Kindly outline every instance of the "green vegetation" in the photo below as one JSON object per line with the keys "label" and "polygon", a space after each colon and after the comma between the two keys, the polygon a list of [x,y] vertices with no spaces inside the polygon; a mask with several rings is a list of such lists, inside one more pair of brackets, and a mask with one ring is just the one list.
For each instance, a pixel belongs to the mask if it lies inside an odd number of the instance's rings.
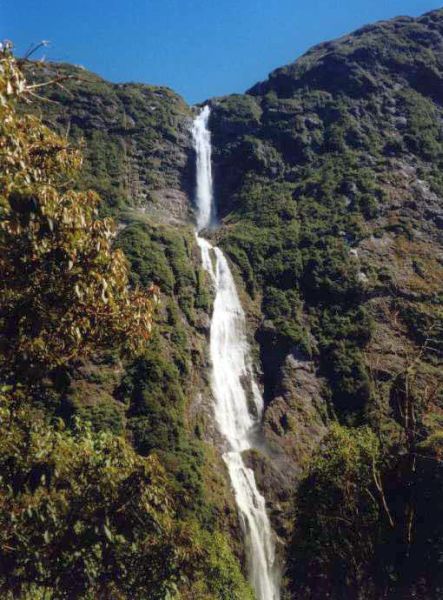
{"label": "green vegetation", "polygon": [[85,70],[68,64],[37,63],[29,62],[23,65],[24,71],[36,85],[53,79],[60,81],[60,85],[42,86],[38,91],[45,100],[21,107],[44,118],[45,123],[60,134],[68,134],[72,141],[83,146],[84,165],[81,174],[77,179],[76,186],[81,190],[94,189],[103,200],[100,206],[100,214],[120,218],[123,209],[142,206],[149,209],[153,204],[151,193],[162,188],[179,188],[189,177],[185,155],[180,148],[190,111],[182,99],[167,88],[135,84],[112,84]]}
{"label": "green vegetation", "polygon": [[[442,267],[438,252],[443,174],[441,34],[443,13],[438,11],[415,20],[405,18],[364,28],[352,36],[316,47],[295,63],[277,70],[247,93],[212,100],[211,125],[217,206],[222,225],[213,235],[235,266],[260,352],[266,407],[264,425],[270,443],[285,455],[285,483],[279,475],[280,460],[262,461],[257,451],[257,472],[278,532],[289,541],[284,593],[302,599],[360,600],[438,598],[443,596],[442,397],[441,393]],[[36,154],[4,170],[0,239],[3,306],[0,302],[0,382],[31,387],[3,391],[0,454],[8,480],[0,484],[1,558],[10,570],[0,575],[4,597],[144,597],[149,586],[149,597],[211,600],[251,598],[237,561],[242,552],[232,534],[237,524],[220,460],[205,442],[206,411],[197,394],[207,389],[205,348],[211,297],[190,226],[174,213],[177,203],[162,192],[192,190],[189,144],[189,109],[172,91],[152,86],[111,84],[70,65],[25,65],[36,83],[60,73],[64,85],[38,90],[56,103],[32,103],[24,112],[42,112],[46,123],[84,147],[85,165],[66,186],[66,170],[78,166],[78,154],[32,117],[1,123],[2,134],[26,143],[29,130],[45,132]],[[162,292],[149,345],[118,314],[118,298],[155,285]],[[89,281],[92,271],[105,279],[116,263],[121,267],[113,308],[102,299],[102,279],[94,280],[86,305],[78,300],[72,281]],[[42,166],[55,192],[51,197],[28,191],[28,164]],[[70,237],[58,222],[77,208],[87,221]],[[87,245],[90,227],[103,242],[105,258]],[[126,513],[121,495],[134,477],[136,490]],[[67,330],[85,313],[89,319],[78,334]],[[120,221],[117,236],[109,220],[97,221],[96,209],[102,217],[114,216]],[[284,511],[290,492],[294,494],[293,516]],[[99,193],[105,202],[97,206],[89,188]],[[82,494],[87,499],[84,514],[79,514]],[[5,341],[13,330],[12,347]],[[123,316],[131,320],[132,306]],[[139,570],[146,560],[152,568]]]}
{"label": "green vegetation", "polygon": [[138,289],[128,290],[128,270],[126,260],[122,253],[111,246],[116,225],[109,219],[97,220],[96,209],[99,198],[92,192],[76,192],[68,189],[69,181],[77,174],[81,164],[81,155],[64,140],[45,127],[38,118],[28,115],[21,117],[17,114],[17,101],[31,91],[6,48],[1,56],[0,105],[0,134],[2,141],[0,191],[0,296],[0,374],[3,380],[26,383],[41,375],[41,371],[91,354],[92,349],[119,348],[136,352],[143,348],[150,335],[153,310],[156,299],[153,286],[149,292]]}
{"label": "green vegetation", "polygon": [[[128,598],[226,600],[253,599],[236,558],[214,515],[220,509],[207,501],[202,482],[207,468],[204,444],[190,437],[185,419],[186,401],[185,387],[190,385],[190,332],[201,308],[209,306],[203,277],[192,261],[193,237],[188,229],[185,234],[135,221],[121,232],[117,249],[112,242],[116,229],[111,219],[98,220],[96,193],[70,190],[81,161],[80,154],[33,116],[19,117],[16,102],[31,92],[7,46],[0,55],[0,92],[2,187],[0,198],[1,297],[0,304],[0,524],[0,591],[4,598]],[[155,333],[151,336],[158,283],[166,292],[156,316]],[[110,161],[94,173],[95,182],[113,167]],[[193,335],[195,358],[199,355],[197,333]],[[116,161],[105,152],[102,160]]]}
{"label": "green vegetation", "polygon": [[371,589],[374,574],[371,568],[374,554],[374,547],[379,539],[383,520],[380,505],[380,493],[377,487],[380,480],[380,448],[376,435],[368,428],[349,429],[333,424],[323,442],[322,450],[314,457],[308,473],[297,490],[295,521],[292,545],[289,550],[288,568],[295,597],[320,598],[330,597],[359,598],[365,586]]}
{"label": "green vegetation", "polygon": [[0,589],[4,598],[147,598],[197,598],[212,600],[244,599],[253,598],[223,534],[205,532],[193,521],[183,521],[177,513],[178,499],[155,455],[140,457],[125,440],[110,433],[93,433],[90,428],[77,422],[72,430],[66,430],[62,422],[52,425],[32,408],[25,397],[12,399],[0,396],[0,464],[1,468],[0,489],[1,556]]}
{"label": "green vegetation", "polygon": [[18,598],[47,590],[50,596],[63,598],[120,597],[143,598],[148,589],[150,597],[159,599],[176,589],[178,574],[182,569],[178,539],[183,536],[184,546],[192,544],[173,519],[173,507],[163,470],[155,458],[144,459],[137,456],[124,440],[109,433],[94,434],[86,427],[78,425],[73,431],[65,430],[62,423],[54,427],[26,406],[8,406],[3,397],[1,412],[1,445],[0,449],[1,479],[1,542],[2,554],[0,584],[3,597],[10,591]]}
{"label": "green vegetation", "polygon": [[[214,520],[215,508],[206,500],[203,485],[203,471],[205,467],[205,450],[203,444],[192,436],[186,426],[184,417],[189,396],[190,377],[192,373],[190,335],[199,311],[208,308],[209,300],[201,267],[193,262],[190,253],[194,247],[194,239],[191,229],[177,231],[165,226],[153,226],[146,222],[134,222],[124,229],[119,236],[118,243],[130,261],[133,281],[146,285],[157,284],[162,291],[162,311],[157,320],[157,332],[144,355],[128,366],[117,392],[117,396],[126,406],[127,424],[134,446],[139,453],[146,455],[155,450],[175,482],[176,493],[182,498],[181,511],[194,514],[203,523],[212,529],[216,524]],[[194,362],[199,359],[194,353]]]}
{"label": "green vegetation", "polygon": [[287,574],[295,597],[320,598],[413,598],[416,594],[428,598],[437,598],[442,585],[439,563],[443,545],[443,531],[438,517],[443,507],[441,447],[442,422],[434,407],[436,389],[423,386],[424,373],[418,370],[416,362],[408,365],[390,385],[391,416],[375,432],[368,427],[348,429],[333,423],[297,490],[295,501],[295,524],[289,555]]}
{"label": "green vegetation", "polygon": [[[362,305],[364,287],[359,279],[355,262],[350,254],[350,248],[358,242],[362,235],[361,219],[365,217],[368,205],[366,198],[382,197],[366,170],[359,170],[350,155],[332,159],[326,158],[317,169],[305,167],[300,181],[296,184],[268,180],[249,173],[234,200],[237,209],[226,218],[227,228],[220,242],[241,271],[249,293],[253,296],[259,291],[262,296],[262,310],[264,318],[273,321],[279,343],[289,351],[294,345],[306,355],[319,357],[321,368],[331,384],[333,405],[341,413],[355,413],[363,409],[369,395],[368,382],[360,352],[370,338],[371,328],[369,315]],[[344,201],[345,191],[351,185],[355,191],[351,211]],[[317,341],[316,346],[312,346],[309,329]],[[304,314],[304,306],[309,306],[308,315]]]}

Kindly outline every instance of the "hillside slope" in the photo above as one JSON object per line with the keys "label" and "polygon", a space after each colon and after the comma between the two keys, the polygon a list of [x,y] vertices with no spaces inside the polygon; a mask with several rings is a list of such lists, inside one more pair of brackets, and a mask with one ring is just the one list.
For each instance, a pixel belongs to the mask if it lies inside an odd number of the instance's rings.
{"label": "hillside slope", "polygon": [[193,516],[212,532],[219,527],[230,530],[232,546],[242,556],[234,502],[221,459],[209,442],[216,436],[209,409],[207,341],[211,295],[204,278],[199,251],[193,235],[191,198],[193,189],[194,169],[190,131],[192,111],[179,96],[166,88],[137,84],[112,84],[83,69],[65,64],[28,63],[24,66],[28,75],[36,84],[57,80],[57,84],[39,87],[40,99],[21,108],[37,114],[53,129],[69,137],[74,145],[80,145],[85,153],[81,177],[74,182],[78,189],[92,189],[100,194],[102,201],[99,210],[102,215],[115,217],[120,226],[115,244],[124,251],[131,268],[131,284],[146,287],[153,283],[159,286],[161,297],[153,337],[144,355],[133,362],[122,362],[111,354],[72,364],[61,385],[48,382],[50,388],[47,409],[69,421],[75,416],[91,421],[94,428],[124,434],[141,455],[156,453],[175,482],[175,493],[184,514]]}
{"label": "hillside slope", "polygon": [[[296,62],[273,72],[268,79],[245,93],[211,100],[217,200],[223,225],[214,236],[237,266],[250,298],[251,327],[258,345],[267,407],[263,426],[272,458],[250,457],[270,504],[277,528],[283,535],[288,524],[285,488],[302,478],[295,506],[297,519],[289,556],[288,578],[295,597],[320,598],[439,597],[441,584],[437,559],[442,545],[442,531],[438,526],[442,507],[440,454],[442,395],[443,184],[441,174],[443,155],[443,11],[436,11],[417,19],[404,17],[366,27],[342,39],[317,46]],[[344,464],[338,468],[333,453],[357,452],[359,426],[369,425],[378,437],[382,473],[365,492],[364,465],[356,455],[346,483]],[[336,420],[350,429],[340,438],[329,425]],[[364,534],[365,513],[374,509],[378,515]],[[375,508],[365,507],[364,494],[376,494]],[[318,444],[328,430],[325,443],[317,453]],[[333,527],[334,518],[349,525]],[[354,527],[360,529],[360,542],[353,535]],[[352,499],[344,489],[358,490]],[[305,476],[299,469],[312,464]],[[363,503],[352,513],[353,502]]]}
{"label": "hillside slope", "polygon": [[313,401],[327,384],[323,397],[336,414],[347,419],[365,419],[373,409],[386,412],[390,383],[407,360],[421,356],[423,372],[431,382],[437,377],[441,311],[442,256],[441,252],[442,196],[443,11],[437,11],[416,20],[404,17],[366,27],[344,38],[315,47],[295,63],[274,71],[265,82],[257,84],[247,94],[214,99],[212,120],[218,204],[226,226],[216,235],[242,273],[249,293],[255,296],[261,316],[256,335],[261,348],[265,393],[268,403],[267,425],[270,438],[295,447],[305,441],[297,411],[303,409],[309,421],[307,444],[319,427],[320,410]]}

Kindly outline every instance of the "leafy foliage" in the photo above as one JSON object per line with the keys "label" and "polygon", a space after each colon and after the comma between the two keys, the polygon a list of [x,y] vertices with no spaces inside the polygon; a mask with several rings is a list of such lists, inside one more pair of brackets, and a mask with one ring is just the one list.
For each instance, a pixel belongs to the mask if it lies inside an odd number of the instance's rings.
{"label": "leafy foliage", "polygon": [[0,218],[0,344],[1,352],[0,365],[4,379],[13,372],[24,380],[40,370],[58,365],[79,355],[86,356],[92,347],[120,346],[136,351],[143,347],[150,334],[155,295],[152,288],[149,293],[139,290],[129,291],[127,263],[122,253],[111,248],[116,226],[108,219],[98,220],[96,214],[97,196],[91,192],[74,192],[69,189],[69,182],[82,164],[78,151],[70,148],[66,141],[50,131],[34,116],[17,114],[17,100],[33,91],[29,88],[7,46],[0,57],[0,134],[1,140],[0,167],[1,173]]}
{"label": "leafy foliage", "polygon": [[55,598],[154,598],[201,598],[217,600],[253,598],[225,539],[219,532],[214,538],[193,523],[180,521],[176,515],[177,506],[164,470],[155,456],[140,457],[123,438],[106,432],[96,433],[78,421],[73,431],[66,430],[61,422],[53,427],[19,398],[13,404],[2,395],[0,413],[0,464],[2,474],[0,480],[0,590],[4,596],[12,592],[16,598],[46,593]]}
{"label": "leafy foliage", "polygon": [[[317,392],[334,422],[295,494],[295,522],[288,574],[294,598],[372,599],[385,598],[438,598],[442,597],[441,454],[441,265],[438,261],[443,183],[441,30],[443,13],[440,9],[417,19],[401,18],[366,27],[344,38],[316,46],[295,62],[272,72],[266,81],[257,84],[243,98],[236,95],[212,100],[211,126],[218,207],[224,225],[216,236],[240,271],[260,322],[257,332],[268,411],[267,432],[286,452],[289,443],[303,436],[303,417],[295,424],[292,438],[278,426],[320,400],[311,398],[311,378],[305,377],[302,360],[315,369],[315,381],[326,384]],[[291,353],[298,361],[291,382],[288,365]],[[313,452],[316,442],[311,440],[307,453]],[[299,466],[300,452],[291,454]],[[315,417],[308,423],[314,429]]]}
{"label": "leafy foliage", "polygon": [[[211,124],[218,210],[225,225],[215,235],[244,279],[254,317],[262,317],[257,333],[263,368],[266,399],[271,402],[286,391],[288,374],[281,368],[289,353],[308,359],[321,379],[322,408],[343,425],[333,424],[296,494],[296,517],[288,576],[295,595],[308,598],[441,598],[443,591],[441,572],[442,545],[442,401],[435,390],[442,333],[435,323],[441,316],[441,271],[435,250],[441,219],[439,203],[443,190],[441,117],[442,93],[441,51],[442,11],[414,19],[403,18],[369,27],[338,41],[320,45],[294,64],[279,69],[247,94],[212,100]],[[207,499],[214,489],[204,489],[207,472],[204,444],[194,437],[185,416],[188,400],[193,394],[193,373],[203,365],[199,347],[206,322],[199,311],[211,305],[201,271],[195,268],[189,231],[154,225],[147,217],[122,229],[117,244],[126,252],[132,269],[128,279],[132,286],[159,284],[165,295],[153,344],[126,368],[111,410],[101,401],[87,412],[97,427],[125,431],[139,452],[149,456],[155,451],[166,468],[174,496],[180,498],[176,518],[185,521],[193,514],[210,532],[191,526],[194,547],[205,550],[205,568],[186,588],[187,597],[249,597],[236,561],[216,530],[223,517]],[[191,190],[183,164],[185,153],[164,151],[181,145],[176,98],[169,91],[143,86],[111,85],[88,73],[85,83],[49,94],[64,107],[45,109],[45,114],[74,138],[86,137],[86,163],[77,188],[99,190],[106,202],[100,214],[118,214],[124,205],[154,204],[149,190],[170,187]],[[402,374],[396,369],[411,348],[417,355]],[[293,423],[290,412],[278,418]],[[298,437],[297,422],[290,432]],[[414,381],[418,364],[423,370]],[[212,539],[223,557],[219,560]]]}
{"label": "leafy foliage", "polygon": [[336,597],[347,598],[360,598],[359,591],[374,573],[368,573],[368,566],[372,563],[381,517],[376,480],[380,459],[380,448],[377,438],[369,428],[351,430],[334,424],[323,442],[322,451],[313,459],[309,472],[297,491],[295,525],[289,563],[292,589],[295,595],[312,598]]}
{"label": "leafy foliage", "polygon": [[435,390],[423,384],[423,373],[419,373],[416,359],[390,384],[392,417],[384,422],[377,434],[367,427],[348,429],[333,423],[305,475],[295,496],[295,523],[289,555],[288,576],[293,593],[308,598],[348,598],[377,599],[381,597],[412,598],[417,595],[427,598],[439,598],[443,583],[439,564],[443,546],[443,532],[439,518],[443,506],[441,437],[442,421],[433,408]]}
{"label": "leafy foliage", "polygon": [[[322,372],[330,383],[334,407],[342,414],[358,414],[364,407],[369,397],[368,377],[360,354],[371,336],[371,323],[368,313],[362,305],[364,287],[359,279],[355,262],[350,254],[350,249],[361,235],[358,218],[365,193],[379,194],[367,173],[354,165],[352,156],[327,158],[317,167],[304,167],[303,176],[298,184],[265,179],[249,172],[234,198],[236,209],[225,219],[228,226],[222,234],[221,243],[242,272],[249,293],[253,296],[262,291],[261,307],[264,318],[272,321],[275,331],[271,339],[268,335],[261,335],[263,361],[271,354],[267,346],[285,348],[288,352],[293,346],[306,355],[318,358]],[[345,190],[355,185],[354,208],[350,213],[344,201]],[[265,393],[272,398],[272,388],[267,388],[265,381]],[[318,343],[312,345],[312,334]]]}
{"label": "leafy foliage", "polygon": [[25,592],[31,584],[56,591],[59,597],[82,597],[87,595],[113,597],[142,597],[148,589],[151,598],[163,598],[168,589],[173,590],[180,564],[179,534],[173,520],[172,500],[168,495],[164,473],[156,458],[140,458],[124,440],[107,433],[94,434],[88,427],[79,425],[72,431],[65,430],[61,424],[53,428],[42,418],[26,408],[9,406],[3,401],[1,419],[1,504],[2,538],[0,543],[2,556],[1,586],[4,591]]}

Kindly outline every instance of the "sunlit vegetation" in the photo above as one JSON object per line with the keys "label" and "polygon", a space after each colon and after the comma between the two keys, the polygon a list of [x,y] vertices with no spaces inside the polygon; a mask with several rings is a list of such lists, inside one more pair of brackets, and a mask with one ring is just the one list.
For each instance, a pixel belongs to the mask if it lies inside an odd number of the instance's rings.
{"label": "sunlit vegetation", "polygon": [[[99,220],[97,193],[70,189],[81,167],[81,153],[34,117],[17,113],[17,101],[32,100],[35,86],[28,84],[7,45],[0,56],[0,151],[2,191],[0,197],[1,298],[0,303],[0,523],[0,591],[4,598],[103,598],[252,599],[252,595],[225,535],[219,531],[202,489],[204,458],[203,446],[190,440],[184,421],[185,396],[183,390],[189,370],[187,329],[208,301],[198,269],[188,260],[192,243],[166,230],[159,234],[138,224],[126,230],[116,247],[116,225],[108,218]],[[154,315],[158,299],[158,285],[164,289],[163,303]]]}

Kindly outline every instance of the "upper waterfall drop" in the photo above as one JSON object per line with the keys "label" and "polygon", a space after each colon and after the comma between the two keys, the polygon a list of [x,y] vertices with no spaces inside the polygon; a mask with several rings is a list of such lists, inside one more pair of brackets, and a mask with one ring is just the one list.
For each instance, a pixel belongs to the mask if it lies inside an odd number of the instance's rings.
{"label": "upper waterfall drop", "polygon": [[214,210],[211,153],[211,137],[208,124],[210,113],[210,107],[206,105],[193,122],[192,133],[195,151],[196,151],[196,177],[197,181],[196,190],[197,224],[197,232],[210,226],[213,218],[213,214]]}
{"label": "upper waterfall drop", "polygon": [[[197,241],[202,253],[202,264],[214,284],[215,296],[210,332],[211,386],[215,401],[214,412],[218,429],[226,441],[226,447],[223,458],[227,466],[235,497],[245,541],[249,578],[258,600],[279,600],[279,571],[276,565],[274,536],[266,509],[265,500],[258,490],[253,471],[245,465],[241,452],[253,448],[253,437],[263,413],[263,400],[254,378],[250,350],[246,335],[246,320],[229,265],[222,251],[197,235]],[[194,121],[192,132],[196,154],[197,174],[196,204],[197,208],[197,232],[211,225],[214,213],[211,162],[211,140],[208,125],[210,110],[206,105]],[[249,411],[246,387],[254,402],[254,415]]]}

